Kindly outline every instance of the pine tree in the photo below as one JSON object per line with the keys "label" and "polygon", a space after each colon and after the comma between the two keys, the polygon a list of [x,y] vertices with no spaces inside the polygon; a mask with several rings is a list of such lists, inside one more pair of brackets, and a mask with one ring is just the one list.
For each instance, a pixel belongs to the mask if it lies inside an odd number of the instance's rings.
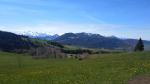
{"label": "pine tree", "polygon": [[144,51],[144,45],[142,40],[141,37],[136,45],[134,50],[137,51]]}

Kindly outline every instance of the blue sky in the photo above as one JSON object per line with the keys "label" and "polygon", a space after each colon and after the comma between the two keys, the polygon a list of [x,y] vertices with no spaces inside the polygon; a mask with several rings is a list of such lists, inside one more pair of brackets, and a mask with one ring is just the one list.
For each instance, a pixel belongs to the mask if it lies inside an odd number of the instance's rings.
{"label": "blue sky", "polygon": [[48,32],[52,34],[62,34],[68,32],[79,32],[98,33],[107,36],[115,35],[115,36],[123,38],[137,38],[142,37],[143,39],[150,40],[150,4],[149,6],[150,2],[149,0],[0,0],[0,30],[15,32],[33,31],[34,32]]}

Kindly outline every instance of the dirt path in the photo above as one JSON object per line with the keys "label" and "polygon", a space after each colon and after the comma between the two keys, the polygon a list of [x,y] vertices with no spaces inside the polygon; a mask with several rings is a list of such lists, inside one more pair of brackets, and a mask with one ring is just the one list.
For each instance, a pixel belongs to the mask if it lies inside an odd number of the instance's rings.
{"label": "dirt path", "polygon": [[139,76],[137,77],[136,77],[132,80],[129,81],[128,84],[150,84],[150,76]]}

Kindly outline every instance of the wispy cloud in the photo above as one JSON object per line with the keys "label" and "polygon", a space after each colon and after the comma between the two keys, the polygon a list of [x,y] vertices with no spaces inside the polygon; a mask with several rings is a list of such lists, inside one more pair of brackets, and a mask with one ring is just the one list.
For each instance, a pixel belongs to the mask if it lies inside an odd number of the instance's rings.
{"label": "wispy cloud", "polygon": [[93,16],[94,15],[91,15],[83,9],[80,11],[80,13],[83,17],[87,17],[86,18],[94,23],[102,24],[106,24],[106,22],[98,18]]}

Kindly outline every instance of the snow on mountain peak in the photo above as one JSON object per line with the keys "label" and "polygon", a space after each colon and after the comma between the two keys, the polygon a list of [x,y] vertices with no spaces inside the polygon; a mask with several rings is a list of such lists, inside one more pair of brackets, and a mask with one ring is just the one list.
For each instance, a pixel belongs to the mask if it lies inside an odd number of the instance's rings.
{"label": "snow on mountain peak", "polygon": [[48,40],[52,40],[60,36],[57,34],[52,35],[51,33],[47,32],[36,32],[29,31],[25,32],[20,32],[16,34],[28,36],[32,38],[38,38]]}

